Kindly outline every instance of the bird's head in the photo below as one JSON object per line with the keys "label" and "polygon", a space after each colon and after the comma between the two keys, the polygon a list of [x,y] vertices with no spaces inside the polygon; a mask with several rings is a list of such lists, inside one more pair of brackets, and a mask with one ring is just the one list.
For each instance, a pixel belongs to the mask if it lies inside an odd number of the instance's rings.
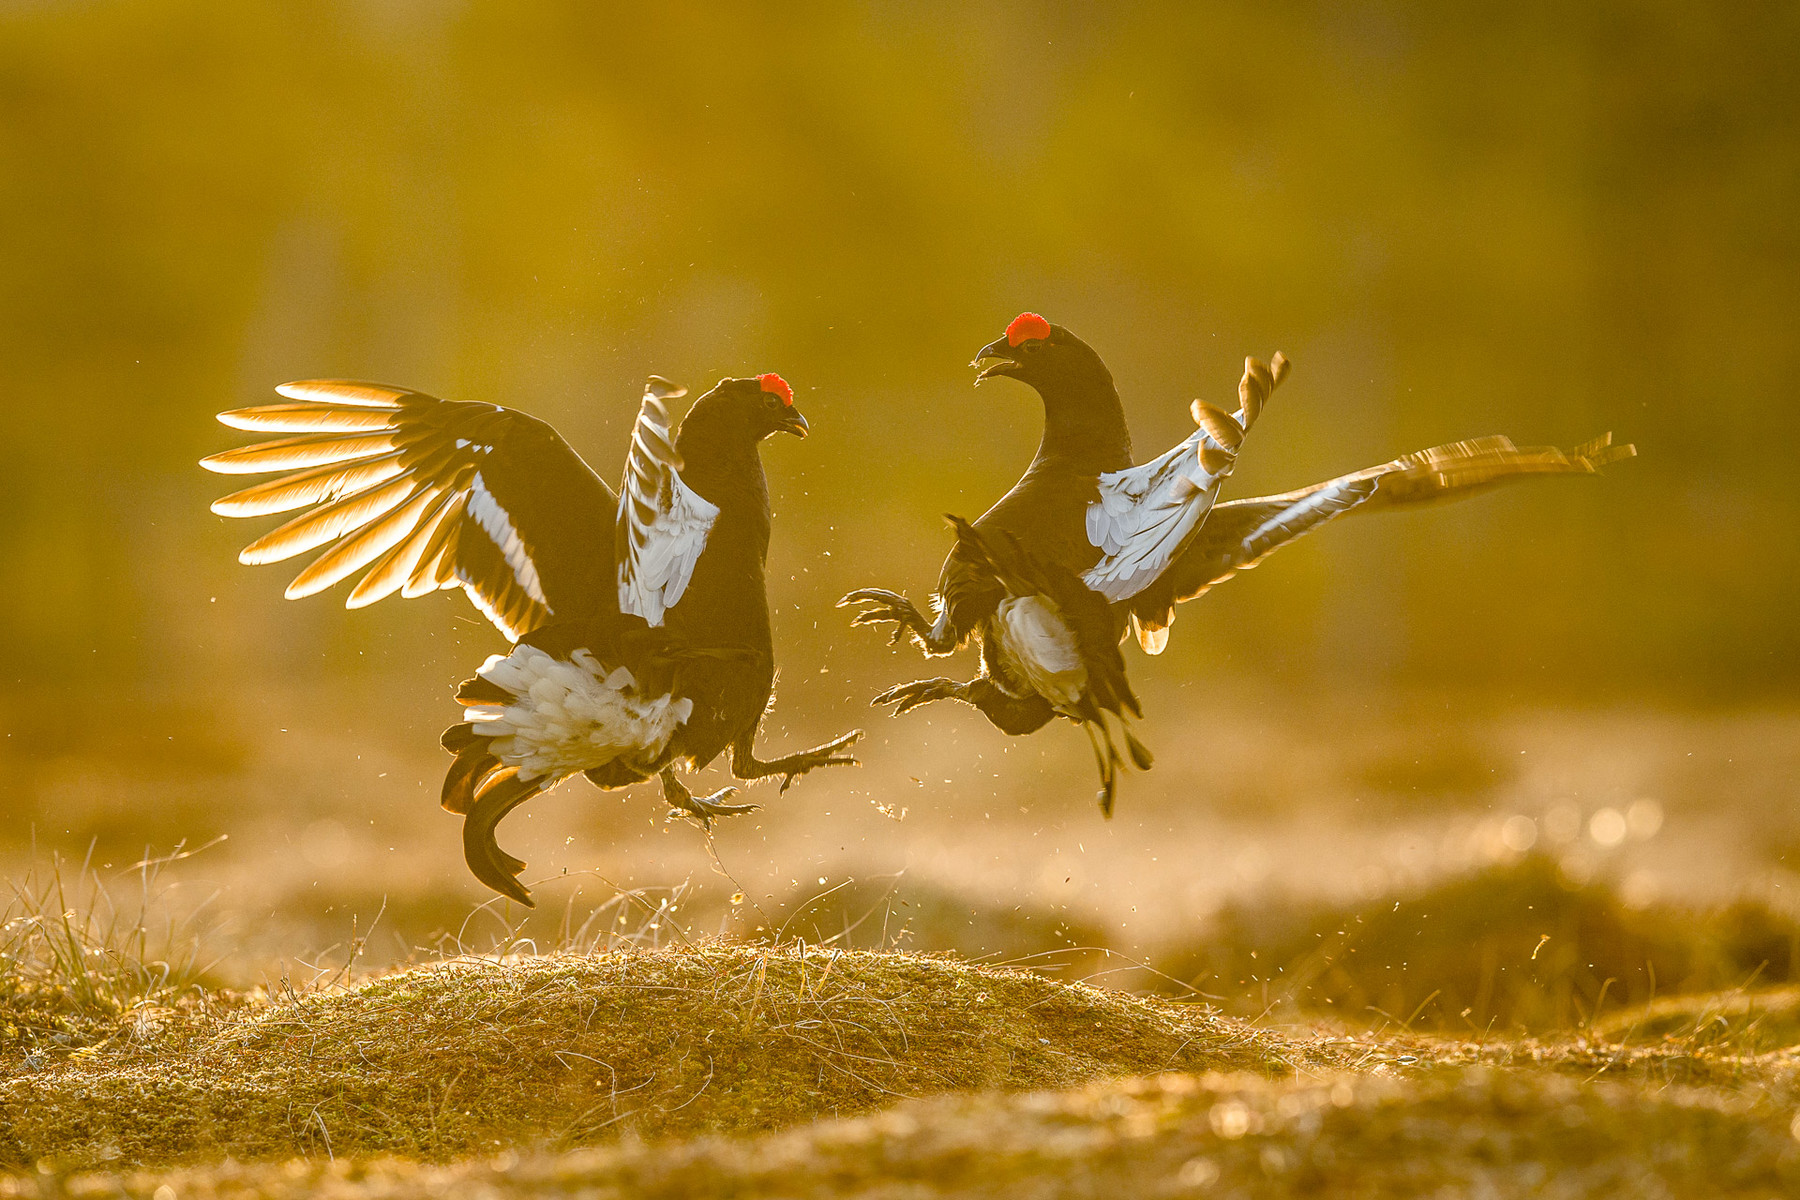
{"label": "bird's head", "polygon": [[1110,385],[1110,375],[1097,354],[1067,329],[1053,324],[1038,314],[1027,312],[1019,315],[1007,327],[1004,335],[980,349],[971,365],[981,368],[975,380],[977,384],[997,376],[1010,376],[1028,384],[1042,392],[1056,390],[1059,384],[1074,384],[1103,379]]}
{"label": "bird's head", "polygon": [[701,424],[756,443],[776,433],[789,433],[804,439],[809,431],[808,423],[794,405],[792,387],[780,376],[772,372],[752,377],[722,379],[695,403],[684,421],[684,427]]}

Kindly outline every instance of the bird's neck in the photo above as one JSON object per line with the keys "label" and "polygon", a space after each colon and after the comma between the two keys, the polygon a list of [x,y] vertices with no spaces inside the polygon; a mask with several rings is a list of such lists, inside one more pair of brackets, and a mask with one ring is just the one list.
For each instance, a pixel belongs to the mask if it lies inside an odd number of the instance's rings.
{"label": "bird's neck", "polygon": [[681,477],[693,489],[721,510],[720,519],[747,520],[760,523],[764,530],[763,542],[766,547],[769,512],[768,488],[757,443],[746,438],[716,436],[712,430],[684,425],[675,438],[676,449],[682,460]]}
{"label": "bird's neck", "polygon": [[717,430],[685,424],[674,441],[683,462],[681,476],[688,486],[719,509],[688,591],[669,618],[671,627],[707,644],[768,647],[772,642],[767,605],[765,566],[770,537],[771,517],[767,483],[756,442],[743,437],[719,436]]}
{"label": "bird's neck", "polygon": [[1045,422],[1043,435],[1033,463],[1033,470],[1054,466],[1086,474],[1097,474],[1121,469],[1132,464],[1131,444],[1122,403],[1110,375],[1102,371],[1095,376],[1042,382],[1036,387],[1043,402]]}

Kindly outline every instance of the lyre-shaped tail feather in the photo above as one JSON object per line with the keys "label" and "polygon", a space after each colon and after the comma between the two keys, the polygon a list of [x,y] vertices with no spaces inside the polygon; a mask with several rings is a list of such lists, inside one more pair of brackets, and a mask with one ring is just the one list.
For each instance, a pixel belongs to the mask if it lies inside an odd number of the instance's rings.
{"label": "lyre-shaped tail feather", "polygon": [[495,836],[497,824],[516,807],[538,793],[544,781],[522,781],[514,768],[502,768],[486,777],[465,817],[463,836],[466,862],[477,879],[493,890],[528,907],[536,907],[529,892],[516,878],[527,864],[499,848]]}

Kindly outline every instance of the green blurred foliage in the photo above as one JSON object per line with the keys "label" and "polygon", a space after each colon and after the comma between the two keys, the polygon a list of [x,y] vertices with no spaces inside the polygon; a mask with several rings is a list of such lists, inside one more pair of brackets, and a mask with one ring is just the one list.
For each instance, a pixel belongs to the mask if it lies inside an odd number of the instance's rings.
{"label": "green blurred foliage", "polygon": [[8,519],[0,525],[0,687],[113,682],[228,696],[234,680],[415,673],[434,687],[499,642],[454,596],[346,615],[326,600],[280,602],[285,575],[231,561],[256,530],[206,512],[224,486],[192,463],[233,439],[209,418],[299,376],[359,376],[516,405],[553,420],[607,476],[615,475],[640,378],[652,370],[689,382],[773,369],[794,380],[817,436],[767,451],[779,511],[775,565],[785,672],[803,701],[860,699],[907,671],[827,604],[855,584],[928,588],[947,540],[938,513],[976,513],[1015,479],[1036,438],[1036,401],[1008,381],[972,392],[966,359],[1022,308],[1038,309],[1089,339],[1115,369],[1143,452],[1183,435],[1189,398],[1229,396],[1244,354],[1286,350],[1298,366],[1245,457],[1234,492],[1286,488],[1437,442],[1491,432],[1568,445],[1611,427],[1643,454],[1600,480],[1533,485],[1450,509],[1336,526],[1188,609],[1156,674],[1271,673],[1308,685],[1448,681],[1516,696],[1639,693],[1717,700],[1791,688],[1799,668],[1795,378],[1800,378],[1800,9],[1789,3],[1390,4],[610,4],[402,0],[276,5],[197,0],[14,1],[0,7],[0,395],[5,407]]}

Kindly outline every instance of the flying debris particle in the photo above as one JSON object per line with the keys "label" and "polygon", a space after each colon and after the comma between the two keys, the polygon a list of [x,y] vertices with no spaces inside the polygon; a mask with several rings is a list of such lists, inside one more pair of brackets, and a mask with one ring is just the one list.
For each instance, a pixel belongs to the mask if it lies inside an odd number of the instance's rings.
{"label": "flying debris particle", "polygon": [[746,896],[741,890],[733,893],[730,899],[730,903],[734,906],[740,906],[745,902]]}
{"label": "flying debris particle", "polygon": [[1544,946],[1551,939],[1551,935],[1547,934],[1542,934],[1540,940],[1534,949],[1530,957],[1532,961],[1535,961],[1539,953]]}

